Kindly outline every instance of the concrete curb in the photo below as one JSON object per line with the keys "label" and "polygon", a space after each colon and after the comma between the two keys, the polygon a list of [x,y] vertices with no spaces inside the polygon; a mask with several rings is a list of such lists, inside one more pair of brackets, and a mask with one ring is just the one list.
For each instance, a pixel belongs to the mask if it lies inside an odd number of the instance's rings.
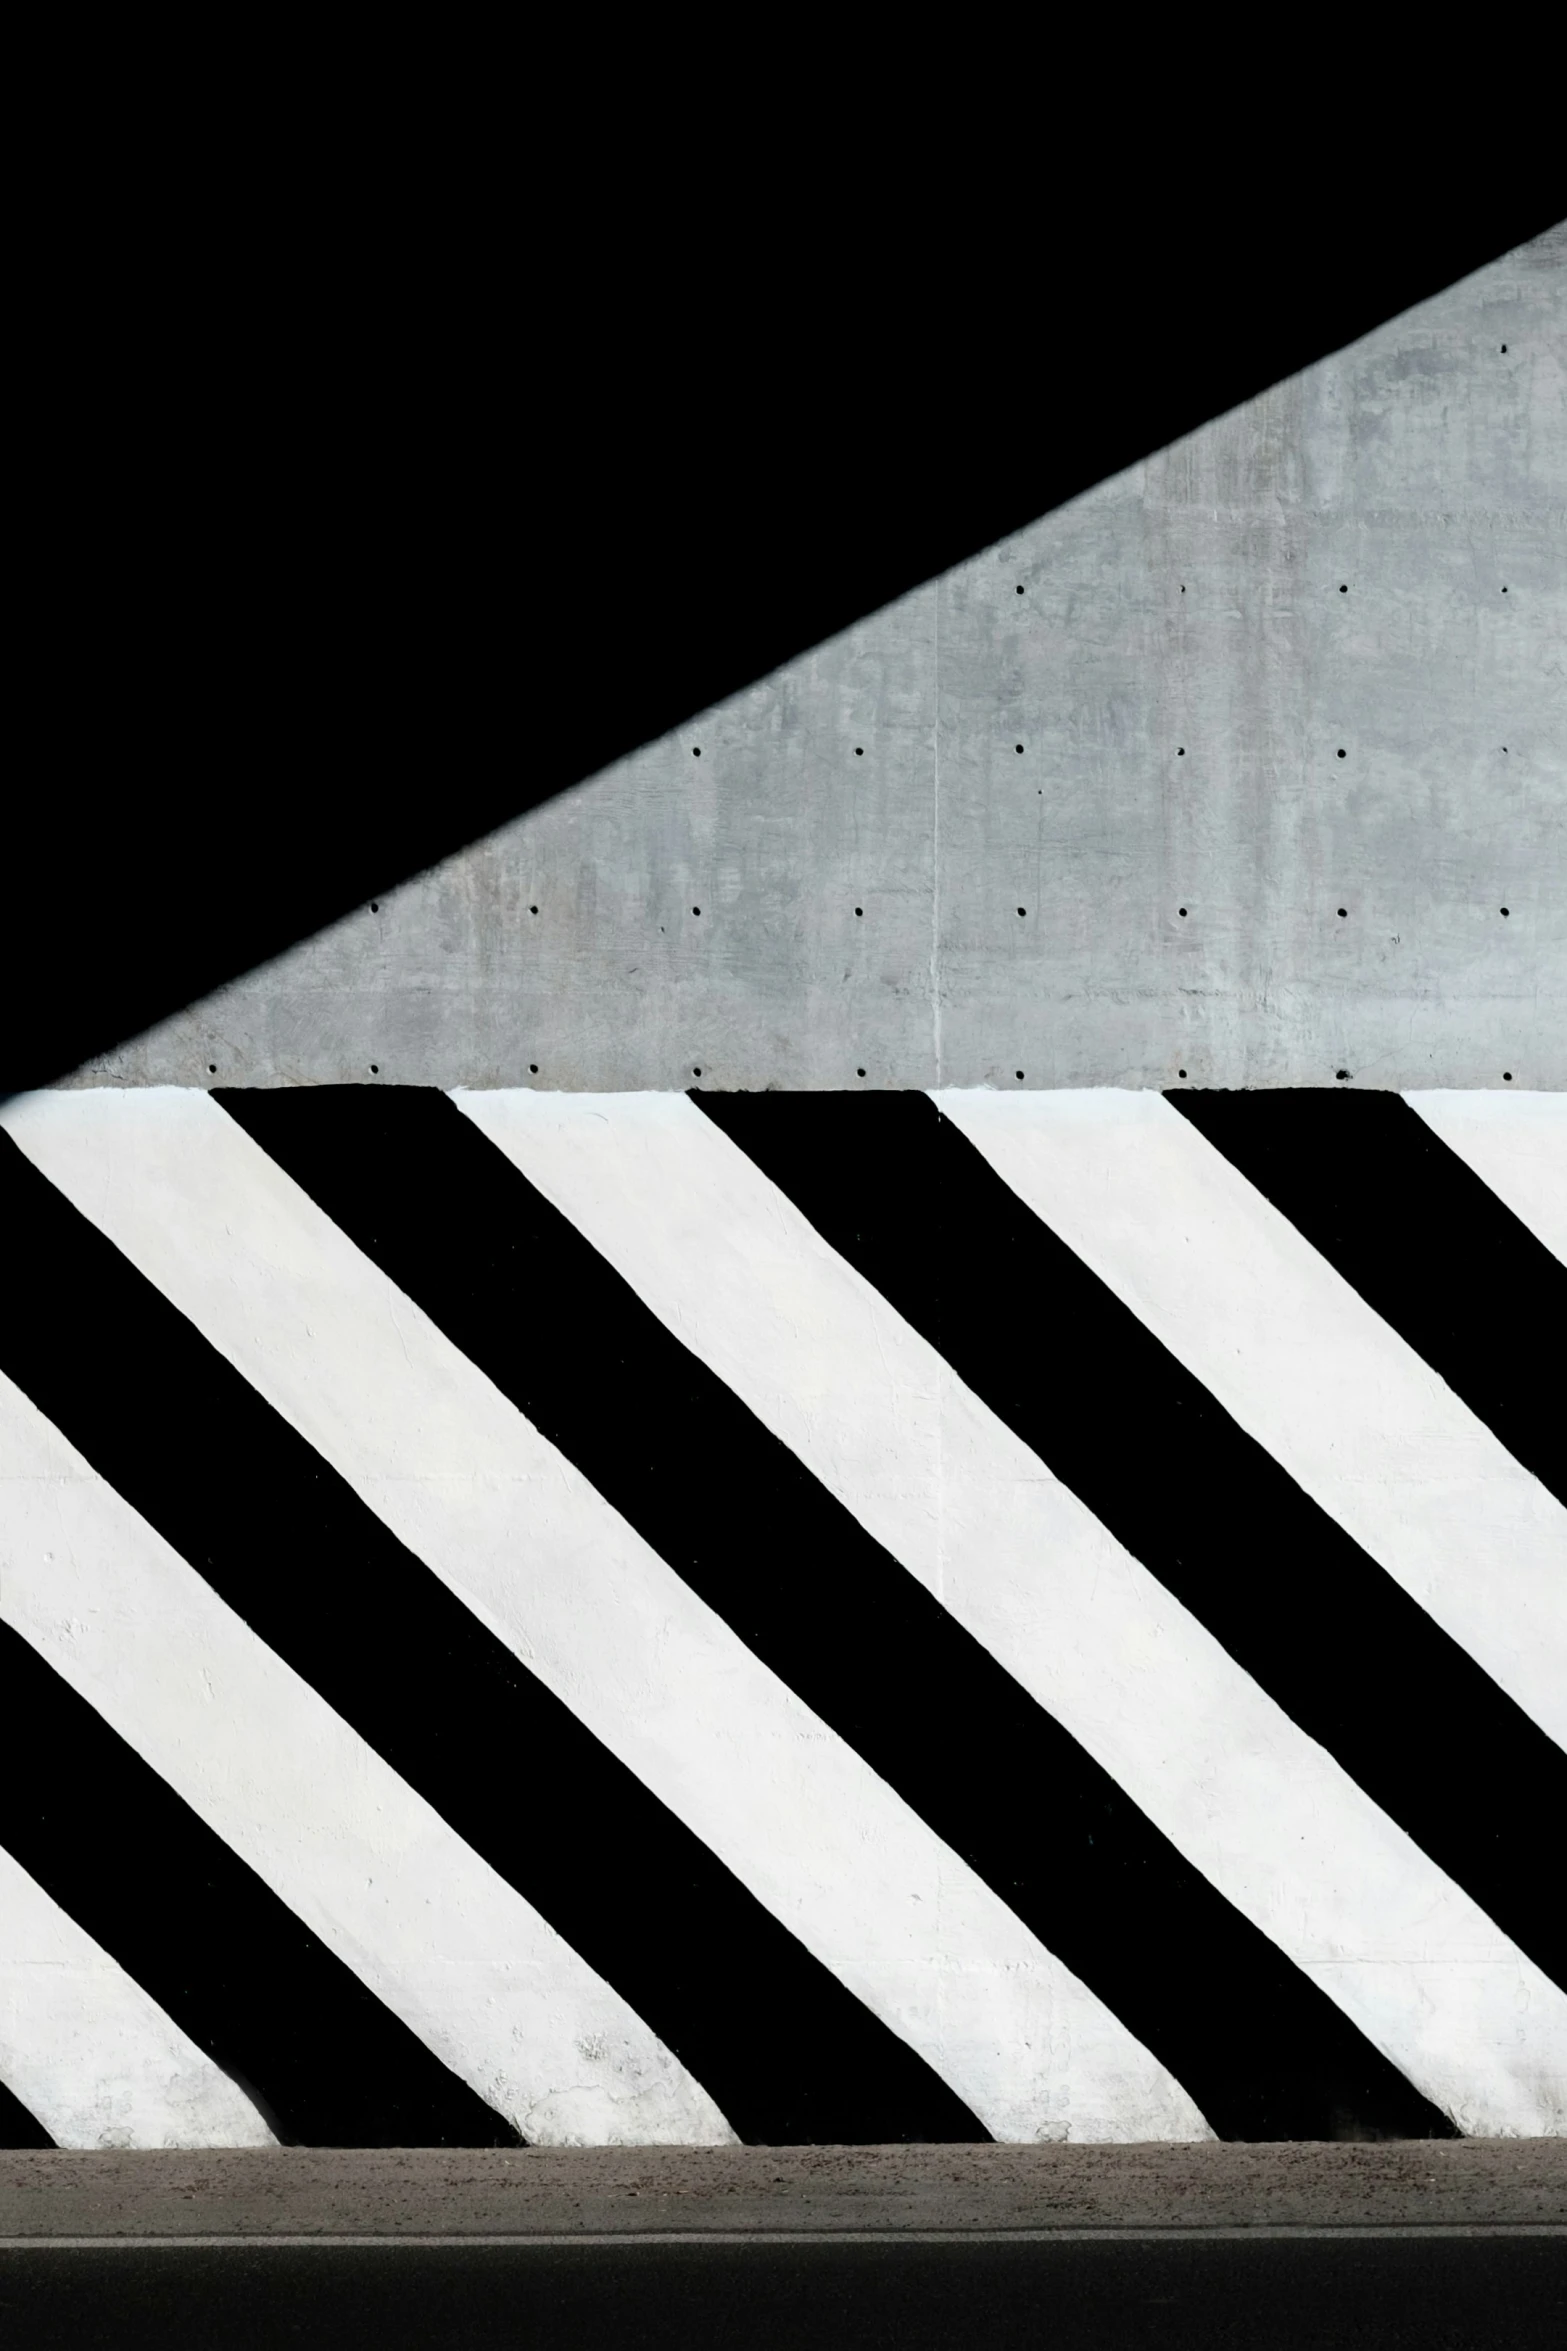
{"label": "concrete curb", "polygon": [[1449,2142],[867,2147],[493,2151],[309,2149],[0,2153],[0,2240],[451,2239],[994,2233],[1567,2228],[1567,2139]]}

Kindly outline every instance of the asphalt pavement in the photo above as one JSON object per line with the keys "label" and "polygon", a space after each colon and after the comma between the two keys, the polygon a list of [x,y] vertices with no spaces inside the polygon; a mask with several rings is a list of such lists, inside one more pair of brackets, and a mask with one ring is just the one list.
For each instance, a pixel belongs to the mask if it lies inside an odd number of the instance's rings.
{"label": "asphalt pavement", "polygon": [[925,2346],[1163,2351],[1344,2351],[1466,2351],[1482,2346],[1524,2351],[1567,2343],[1567,2235],[1555,2233],[1260,2235],[1256,2231],[1219,2235],[1010,2238],[515,2242],[42,2244],[0,2252],[0,2341],[11,2351],[150,2351],[188,2343],[239,2351],[370,2344],[382,2351],[633,2345],[639,2351],[705,2351],[706,2346],[785,2351],[922,2351]]}
{"label": "asphalt pavement", "polygon": [[515,2346],[844,2351],[870,2346],[1049,2347],[1374,2351],[1567,2345],[1567,2139],[1239,2144],[438,2150],[13,2151],[0,2154],[0,2351],[134,2351],[192,2344],[204,2351]]}

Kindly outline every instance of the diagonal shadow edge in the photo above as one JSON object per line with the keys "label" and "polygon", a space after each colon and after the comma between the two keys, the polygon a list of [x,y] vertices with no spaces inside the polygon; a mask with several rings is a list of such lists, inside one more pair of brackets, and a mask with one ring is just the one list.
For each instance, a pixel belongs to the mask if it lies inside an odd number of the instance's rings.
{"label": "diagonal shadow edge", "polygon": [[[1211,230],[1206,278],[1116,271],[1108,229],[1053,269],[1053,312],[1069,322],[1065,352],[1041,337],[996,369],[955,364],[913,382],[897,343],[826,386],[784,366],[767,375],[754,322],[721,314],[733,360],[727,433],[680,395],[674,331],[638,319],[648,390],[627,422],[609,379],[565,378],[545,422],[553,495],[529,510],[525,553],[512,555],[495,520],[502,418],[475,395],[465,455],[449,447],[451,419],[431,401],[423,470],[389,497],[378,462],[402,419],[394,412],[354,458],[332,418],[363,364],[344,351],[339,392],[267,452],[242,454],[244,410],[148,472],[157,435],[109,436],[71,520],[92,556],[80,581],[63,561],[41,586],[41,684],[55,719],[17,822],[1,951],[7,1016],[0,1094],[54,1081],[577,783],[974,554],[1527,243],[1555,224],[1560,205],[1472,203],[1472,189],[1423,215],[1284,224],[1265,283],[1245,282],[1243,247]],[[524,571],[545,589],[526,628],[514,617]],[[151,478],[163,500],[157,530],[139,487]]]}

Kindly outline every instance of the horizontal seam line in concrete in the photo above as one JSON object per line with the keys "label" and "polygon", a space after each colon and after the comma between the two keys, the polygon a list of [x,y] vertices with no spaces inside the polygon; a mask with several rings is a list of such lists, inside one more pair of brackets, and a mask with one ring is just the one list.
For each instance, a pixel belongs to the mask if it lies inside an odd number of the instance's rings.
{"label": "horizontal seam line in concrete", "polygon": [[642,2230],[508,2233],[294,2234],[272,2233],[55,2236],[45,2233],[0,2238],[0,2253],[39,2249],[83,2251],[274,2248],[280,2249],[507,2248],[551,2249],[617,2246],[908,2244],[1185,2241],[1390,2239],[1408,2237],[1453,2239],[1567,2237],[1567,2223],[1421,2223],[1116,2225],[1020,2228],[862,2229]]}

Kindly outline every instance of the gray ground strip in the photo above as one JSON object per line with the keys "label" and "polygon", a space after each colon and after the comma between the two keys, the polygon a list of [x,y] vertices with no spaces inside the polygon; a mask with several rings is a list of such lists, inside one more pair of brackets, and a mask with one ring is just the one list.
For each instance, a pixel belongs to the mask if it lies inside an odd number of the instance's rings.
{"label": "gray ground strip", "polygon": [[31,2244],[549,2244],[607,2242],[1024,2241],[1121,2236],[1222,2238],[1567,2233],[1567,2139],[1334,2144],[839,2148],[266,2151],[13,2154],[0,2160],[0,2246]]}

